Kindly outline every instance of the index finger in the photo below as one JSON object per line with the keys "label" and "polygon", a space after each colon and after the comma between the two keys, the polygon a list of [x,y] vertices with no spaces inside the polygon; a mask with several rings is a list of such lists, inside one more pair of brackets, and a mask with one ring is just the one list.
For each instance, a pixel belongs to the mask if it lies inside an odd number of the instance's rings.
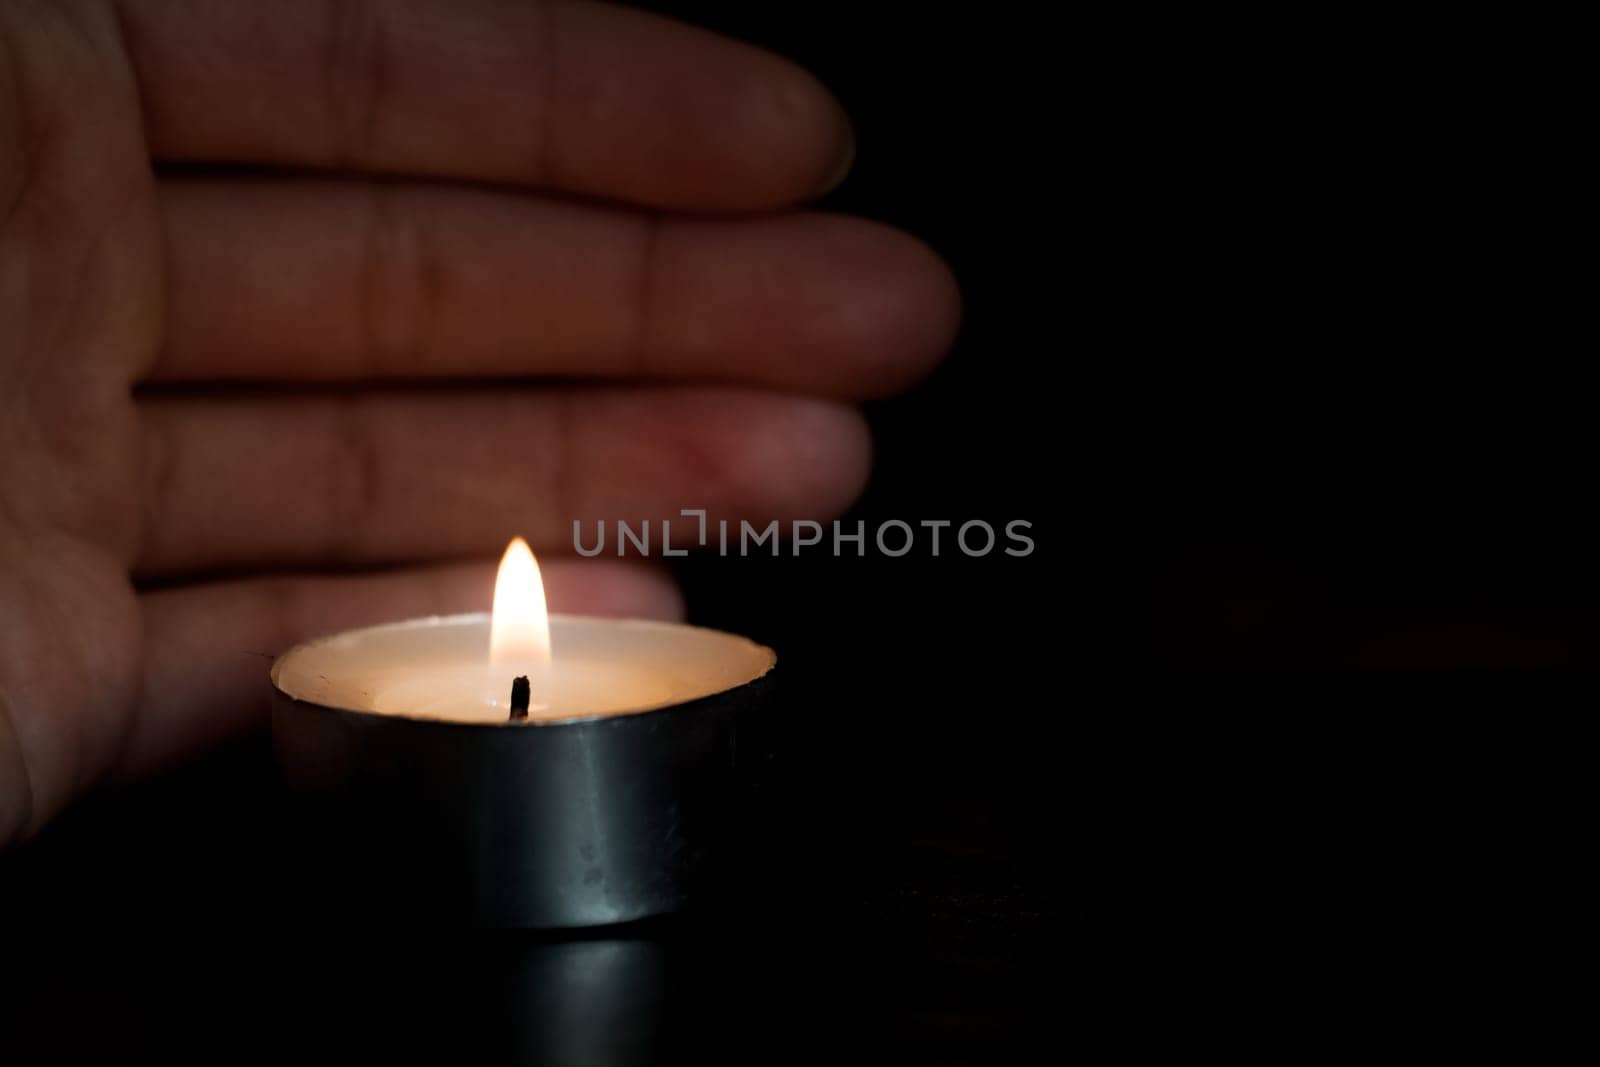
{"label": "index finger", "polygon": [[127,42],[138,76],[152,152],[158,159],[367,171],[534,185],[676,209],[744,211],[778,207],[821,194],[842,176],[851,154],[850,126],[838,104],[808,73],[776,55],[650,14],[581,0],[145,0],[119,0]]}

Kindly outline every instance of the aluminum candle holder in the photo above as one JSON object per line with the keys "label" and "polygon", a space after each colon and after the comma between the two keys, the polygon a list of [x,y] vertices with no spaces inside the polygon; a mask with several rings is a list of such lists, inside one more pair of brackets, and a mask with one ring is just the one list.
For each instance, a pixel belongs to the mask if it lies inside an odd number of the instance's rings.
{"label": "aluminum candle holder", "polygon": [[687,626],[553,616],[557,669],[564,649],[572,650],[581,686],[587,668],[604,676],[612,659],[661,684],[666,702],[650,708],[577,717],[467,722],[415,717],[384,703],[384,686],[405,696],[405,678],[477,648],[488,627],[487,615],[409,621],[334,636],[288,651],[272,666],[274,746],[296,810],[289,847],[313,852],[325,863],[327,884],[301,888],[330,919],[376,914],[482,926],[573,927],[623,922],[676,910],[707,893],[734,846],[732,838],[767,756],[775,654],[741,637]]}

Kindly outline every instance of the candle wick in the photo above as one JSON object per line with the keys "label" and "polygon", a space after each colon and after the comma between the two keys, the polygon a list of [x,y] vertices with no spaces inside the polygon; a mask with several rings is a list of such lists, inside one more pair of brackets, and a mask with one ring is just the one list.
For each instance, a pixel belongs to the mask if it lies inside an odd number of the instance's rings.
{"label": "candle wick", "polygon": [[530,682],[528,676],[519,676],[514,679],[511,692],[510,711],[510,721],[518,721],[526,719],[530,701]]}

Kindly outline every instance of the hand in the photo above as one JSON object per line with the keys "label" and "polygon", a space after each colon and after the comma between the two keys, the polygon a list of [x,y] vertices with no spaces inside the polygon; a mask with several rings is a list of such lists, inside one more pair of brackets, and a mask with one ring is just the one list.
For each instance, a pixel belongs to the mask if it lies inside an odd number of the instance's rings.
{"label": "hand", "polygon": [[756,522],[839,513],[862,486],[868,439],[848,401],[906,385],[941,355],[954,333],[958,298],[945,267],[913,239],[859,220],[775,212],[823,192],[844,175],[852,149],[848,124],[836,103],[802,71],[766,53],[644,14],[592,3],[480,0],[45,0],[0,4],[0,843],[28,835],[95,781],[144,772],[262,719],[267,654],[307,636],[369,621],[485,607],[493,557],[518,532],[544,552],[551,600],[564,609],[669,616],[681,610],[670,580],[639,564],[551,559],[571,547],[571,521],[672,516],[683,506]]}

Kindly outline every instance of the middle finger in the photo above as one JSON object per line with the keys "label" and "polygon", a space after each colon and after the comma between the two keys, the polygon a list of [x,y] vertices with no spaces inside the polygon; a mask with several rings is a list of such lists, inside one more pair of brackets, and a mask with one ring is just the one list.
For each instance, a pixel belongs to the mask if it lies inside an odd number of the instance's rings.
{"label": "middle finger", "polygon": [[296,382],[534,376],[633,377],[731,382],[856,398],[892,393],[925,372],[951,342],[959,307],[955,284],[944,264],[916,239],[875,223],[833,216],[801,215],[742,221],[668,219],[505,192],[402,183],[260,180],[171,180],[162,182],[170,293],[166,343],[152,374],[157,381],[275,380]]}

